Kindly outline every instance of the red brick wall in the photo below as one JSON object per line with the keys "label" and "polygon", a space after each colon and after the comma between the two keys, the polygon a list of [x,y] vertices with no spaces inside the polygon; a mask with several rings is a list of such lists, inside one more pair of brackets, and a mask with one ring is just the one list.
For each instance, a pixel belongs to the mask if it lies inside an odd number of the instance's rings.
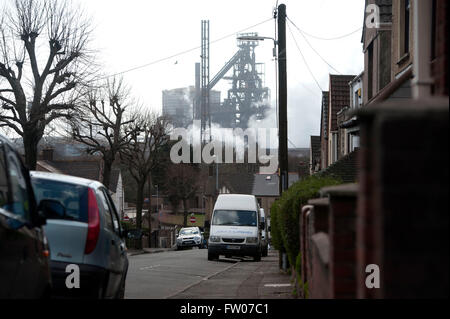
{"label": "red brick wall", "polygon": [[355,227],[356,215],[356,196],[337,196],[330,194],[330,217],[329,221],[330,251],[330,283],[332,298],[340,299],[345,298],[356,298],[356,278],[355,274],[356,258],[356,231]]}
{"label": "red brick wall", "polygon": [[[362,116],[361,135],[361,185],[359,194],[357,244],[358,297],[395,298],[417,298],[448,297],[448,267],[449,261],[448,228],[449,224],[448,207],[448,99],[428,101],[410,101],[403,105],[391,103],[373,109]],[[381,272],[381,288],[368,291],[365,287],[362,274],[367,264],[378,264]]]}
{"label": "red brick wall", "polygon": [[373,122],[368,119],[360,129],[360,137],[363,142],[360,146],[358,157],[359,167],[359,187],[357,203],[356,232],[356,275],[357,297],[361,299],[374,298],[374,291],[366,289],[365,282],[366,276],[365,267],[370,264],[376,264],[375,256],[374,219],[374,189],[372,186],[374,183],[373,160],[375,156],[372,143],[372,130]]}
{"label": "red brick wall", "polygon": [[313,270],[311,279],[308,283],[310,296],[308,296],[312,299],[328,299],[332,298],[331,294],[329,272],[329,265],[328,260],[324,260],[321,256],[325,253],[327,256],[329,245],[329,238],[327,234],[323,233],[317,233],[312,236],[311,240],[312,246],[312,266]]}

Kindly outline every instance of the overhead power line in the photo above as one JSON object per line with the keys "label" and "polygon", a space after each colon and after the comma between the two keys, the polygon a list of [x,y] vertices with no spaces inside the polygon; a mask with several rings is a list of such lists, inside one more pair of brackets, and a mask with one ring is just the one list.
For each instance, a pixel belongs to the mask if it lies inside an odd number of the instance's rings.
{"label": "overhead power line", "polygon": [[[122,75],[133,71],[151,66],[165,61],[170,60],[176,57],[181,56],[199,49],[202,47],[198,46],[196,47],[182,51],[173,55],[162,58],[145,64],[128,69],[123,71],[106,76],[99,78],[93,81],[98,81],[103,80],[120,75]],[[250,26],[246,28],[229,34],[215,40],[211,41],[211,45],[212,44],[219,42],[230,37],[234,36],[238,33],[242,33],[243,32],[261,25],[273,20],[272,19],[274,18],[270,18],[254,25]]]}
{"label": "overhead power line", "polygon": [[309,72],[311,76],[314,80],[321,92],[323,92],[323,90],[320,85],[318,81],[314,75],[304,56],[296,39],[295,38],[291,28],[289,24],[287,24],[288,28],[289,31],[301,56],[303,61]]}
{"label": "overhead power line", "polygon": [[332,69],[340,75],[343,74],[334,67],[327,61],[323,58],[321,54],[314,48],[305,36],[302,30],[297,27],[293,21],[289,18],[287,18],[289,23],[291,23],[299,32],[302,36],[305,41],[308,45],[316,54],[320,59]]}
{"label": "overhead power line", "polygon": [[327,38],[314,35],[311,34],[299,28],[292,20],[288,18],[288,19],[294,26],[297,29],[303,34],[307,36],[318,40],[329,41],[339,40],[350,36],[358,32],[362,31],[363,27],[361,27],[349,33],[339,36]]}

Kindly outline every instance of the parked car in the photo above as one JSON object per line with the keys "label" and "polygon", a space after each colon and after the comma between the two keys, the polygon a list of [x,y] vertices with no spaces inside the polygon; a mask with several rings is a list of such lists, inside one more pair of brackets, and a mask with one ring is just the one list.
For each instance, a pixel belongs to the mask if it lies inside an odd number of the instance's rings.
{"label": "parked car", "polygon": [[253,257],[255,261],[261,261],[262,250],[261,231],[265,226],[261,219],[258,202],[255,196],[249,195],[221,194],[218,198],[215,204],[210,227],[210,233],[208,245],[208,260],[218,259],[220,255],[225,255],[225,257],[240,257],[249,256]]}
{"label": "parked car", "polygon": [[[125,239],[116,208],[107,189],[99,182],[70,176],[40,172],[31,172],[31,178],[36,196],[39,200],[48,199],[59,201],[66,208],[61,212],[48,218],[45,230],[48,237],[50,252],[50,265],[54,289],[53,293],[57,296],[90,297],[97,298],[123,298],[128,267]],[[67,265],[77,265],[80,270],[80,289],[67,289],[65,282],[67,276],[66,269]]]}
{"label": "parked car", "polygon": [[51,278],[49,266],[49,250],[43,227],[46,221],[46,215],[53,209],[57,210],[63,207],[54,201],[44,201],[37,206],[30,180],[29,172],[24,166],[21,158],[13,146],[7,139],[0,135],[0,299],[9,298],[29,298],[34,299],[50,296],[51,286]]}
{"label": "parked car", "polygon": [[204,248],[204,241],[203,234],[200,229],[199,227],[189,227],[187,228],[182,228],[178,234],[176,244],[177,242],[177,250],[178,250],[189,247],[197,247],[201,249]]}

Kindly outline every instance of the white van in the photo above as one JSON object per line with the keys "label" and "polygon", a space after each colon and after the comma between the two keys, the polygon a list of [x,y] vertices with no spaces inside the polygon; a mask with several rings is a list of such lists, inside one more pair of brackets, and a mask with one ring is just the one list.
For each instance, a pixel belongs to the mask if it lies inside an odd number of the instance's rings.
{"label": "white van", "polygon": [[265,227],[261,220],[258,203],[256,197],[251,195],[237,195],[228,194],[219,196],[215,204],[211,222],[210,234],[208,244],[208,260],[218,259],[220,254],[226,257],[241,256],[249,256],[253,257],[255,261],[260,261],[262,252],[261,239],[261,229]]}

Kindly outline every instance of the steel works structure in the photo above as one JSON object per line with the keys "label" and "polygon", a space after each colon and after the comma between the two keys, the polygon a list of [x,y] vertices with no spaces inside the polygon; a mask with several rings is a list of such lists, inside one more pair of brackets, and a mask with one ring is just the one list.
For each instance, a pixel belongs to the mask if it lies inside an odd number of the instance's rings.
{"label": "steel works structure", "polygon": [[[207,142],[210,138],[211,122],[218,123],[221,127],[230,128],[240,128],[245,129],[249,127],[249,121],[253,117],[257,120],[261,120],[265,118],[265,113],[270,107],[270,89],[265,86],[265,67],[263,63],[256,63],[255,50],[259,45],[259,41],[255,40],[237,40],[238,52],[230,59],[214,77],[210,81],[209,21],[202,21],[202,50],[200,71],[198,64],[196,67],[197,101],[195,105],[194,119],[202,120],[202,141]],[[231,86],[223,103],[219,104],[215,103],[212,105],[209,100],[210,92],[218,83],[222,79],[231,81]],[[237,38],[248,37],[257,37],[258,33],[247,33],[243,34],[239,34]]]}

